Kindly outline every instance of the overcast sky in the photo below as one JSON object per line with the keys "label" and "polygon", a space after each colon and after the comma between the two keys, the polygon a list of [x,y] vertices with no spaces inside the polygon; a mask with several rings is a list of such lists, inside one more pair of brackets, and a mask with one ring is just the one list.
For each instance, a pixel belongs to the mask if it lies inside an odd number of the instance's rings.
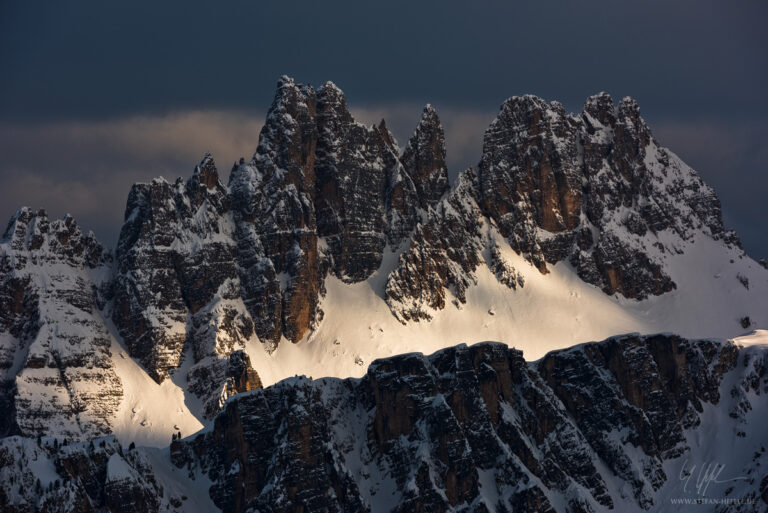
{"label": "overcast sky", "polygon": [[44,207],[55,217],[69,212],[109,246],[115,244],[130,184],[157,176],[188,176],[204,152],[211,150],[225,179],[234,160],[252,154],[279,75],[288,74],[300,82],[320,85],[330,79],[342,88],[357,119],[371,123],[384,116],[402,145],[415,127],[424,103],[433,103],[445,124],[451,174],[479,161],[483,132],[506,97],[527,93],[562,102],[568,110],[579,111],[586,97],[600,91],[636,98],[657,139],[694,167],[721,197],[727,225],[736,229],[752,257],[768,256],[768,2],[739,0],[552,1],[520,2],[459,1],[322,2],[249,0],[218,2],[99,2],[0,1],[0,217],[7,219],[18,206]]}

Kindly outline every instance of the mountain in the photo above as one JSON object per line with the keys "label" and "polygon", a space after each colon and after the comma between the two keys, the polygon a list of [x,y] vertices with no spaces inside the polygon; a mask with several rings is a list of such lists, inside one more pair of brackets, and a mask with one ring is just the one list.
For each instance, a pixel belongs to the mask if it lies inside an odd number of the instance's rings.
{"label": "mountain", "polygon": [[444,133],[437,111],[429,105],[403,151],[384,123],[368,127],[353,120],[342,91],[330,82],[317,89],[282,77],[252,158],[234,163],[225,186],[213,157],[207,153],[189,178],[135,184],[130,191],[117,247],[109,252],[70,218],[50,222],[45,212],[22,208],[13,216],[0,242],[0,403],[9,414],[0,419],[0,435],[47,436],[85,441],[115,433],[121,441],[163,447],[174,432],[192,433],[213,418],[228,398],[296,375],[360,377],[375,359],[413,351],[430,353],[460,343],[494,340],[524,350],[527,359],[539,359],[551,350],[624,333],[674,332],[687,338],[729,338],[768,324],[768,270],[745,254],[735,233],[724,229],[718,197],[686,164],[655,140],[631,98],[616,103],[604,92],[588,99],[582,112],[568,115],[560,104],[531,96],[508,98],[485,134],[481,162],[449,181]]}
{"label": "mountain", "polygon": [[674,335],[627,335],[556,351],[535,362],[526,361],[521,351],[496,343],[454,346],[428,356],[414,353],[374,361],[362,378],[289,378],[275,385],[231,397],[206,430],[185,438],[175,438],[168,449],[122,447],[112,436],[88,442],[66,443],[50,438],[8,437],[0,441],[0,505],[3,511],[70,511],[210,511],[217,507],[229,512],[348,511],[541,512],[666,511],[708,504],[707,512],[768,512],[768,480],[763,469],[768,461],[768,435],[761,423],[768,404],[768,332],[763,331],[733,341],[684,339]]}

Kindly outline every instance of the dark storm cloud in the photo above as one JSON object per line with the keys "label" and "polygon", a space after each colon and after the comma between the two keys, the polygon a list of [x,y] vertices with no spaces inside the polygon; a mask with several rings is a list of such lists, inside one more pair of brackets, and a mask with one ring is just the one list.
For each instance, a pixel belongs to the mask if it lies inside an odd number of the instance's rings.
{"label": "dark storm cloud", "polygon": [[415,126],[424,102],[435,104],[446,123],[449,159],[454,171],[478,160],[483,130],[504,98],[529,92],[560,101],[570,110],[579,110],[586,96],[602,90],[635,97],[656,134],[715,186],[723,201],[727,220],[743,235],[748,249],[758,256],[768,255],[766,184],[768,103],[763,92],[768,88],[767,37],[763,28],[768,9],[765,1],[675,0],[632,2],[599,1],[479,2],[354,2],[240,1],[221,2],[0,2],[0,136],[0,181],[0,215],[9,215],[18,203],[47,204],[53,212],[66,205],[107,241],[115,237],[129,183],[159,174],[186,175],[204,150],[213,149],[225,173],[234,158],[254,152],[257,131],[281,73],[318,85],[331,78],[346,92],[350,105],[366,123],[385,116],[402,144]]}

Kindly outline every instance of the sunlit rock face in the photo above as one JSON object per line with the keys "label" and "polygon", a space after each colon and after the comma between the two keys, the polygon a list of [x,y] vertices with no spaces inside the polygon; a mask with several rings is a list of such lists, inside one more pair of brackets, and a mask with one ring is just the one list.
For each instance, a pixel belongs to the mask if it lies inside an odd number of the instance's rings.
{"label": "sunlit rock face", "polygon": [[84,234],[71,216],[51,222],[45,212],[22,208],[14,215],[0,241],[0,338],[0,402],[3,414],[0,420],[0,433],[33,436],[51,431],[73,438],[88,438],[110,433],[112,417],[119,405],[122,394],[121,382],[115,372],[112,359],[110,334],[100,315],[101,293],[108,285],[111,257],[96,240],[92,233]]}
{"label": "sunlit rock face", "polygon": [[234,385],[219,383],[228,372],[226,359],[255,334],[270,352],[282,338],[297,342],[323,318],[319,305],[325,279],[330,273],[348,282],[363,281],[379,268],[386,244],[401,244],[448,188],[443,129],[434,110],[428,106],[404,154],[402,165],[396,141],[384,124],[368,127],[353,121],[342,92],[330,82],[317,90],[282,77],[252,160],[235,165],[227,188],[221,183],[212,157],[207,154],[190,178],[171,183],[161,178],[132,187],[115,259],[113,320],[129,350],[157,382],[163,382],[189,356],[194,362],[187,375],[192,391],[204,401],[206,413],[213,413]]}
{"label": "sunlit rock face", "polygon": [[[654,253],[678,250],[676,246],[701,231],[717,238],[724,236],[719,202],[713,191],[691,170],[665,149],[659,147],[639,113],[639,107],[628,97],[615,106],[609,96],[603,93],[589,98],[581,115],[567,115],[560,104],[529,96],[512,98],[503,104],[499,115],[486,132],[479,172],[480,203],[515,249],[524,254],[544,271],[546,263],[569,259],[584,280],[601,287],[608,294],[619,293],[627,297],[640,298],[669,291],[675,286],[654,258]],[[663,243],[656,236],[665,231],[674,233],[672,242]]]}
{"label": "sunlit rock face", "polygon": [[[324,318],[320,306],[326,276],[333,275],[350,284],[365,280],[381,267],[385,248],[402,253],[382,292],[395,317],[403,322],[426,319],[445,306],[448,291],[461,303],[479,265],[486,265],[510,289],[525,286],[518,271],[503,259],[499,244],[508,244],[545,274],[548,265],[567,260],[582,279],[607,293],[638,299],[671,291],[677,287],[664,268],[663,255],[682,253],[698,233],[735,245],[739,241],[723,228],[719,202],[713,191],[689,168],[654,140],[634,101],[627,98],[615,105],[606,93],[589,98],[581,114],[567,114],[560,104],[529,95],[507,99],[485,134],[482,157],[477,168],[466,171],[449,187],[444,132],[437,113],[429,104],[402,153],[384,122],[370,127],[354,121],[342,92],[331,81],[317,89],[282,77],[252,160],[234,165],[228,187],[222,186],[209,156],[189,182],[138,184],[132,191],[117,256],[116,323],[135,354],[159,381],[180,364],[188,318],[218,295],[239,303],[221,315],[244,328],[229,338],[247,338],[250,327],[269,352],[284,338],[297,343]],[[146,292],[155,281],[162,292],[156,297]],[[196,327],[208,322],[198,317],[191,320]]]}
{"label": "sunlit rock face", "polygon": [[580,278],[607,293],[640,299],[669,292],[677,286],[664,270],[663,255],[680,253],[700,233],[739,247],[737,236],[723,229],[720,203],[713,190],[673,154],[657,144],[639,113],[639,107],[627,97],[616,106],[606,93],[590,97],[580,115],[567,114],[561,105],[528,95],[507,100],[485,134],[482,157],[477,170],[471,169],[461,174],[451,190],[432,208],[423,226],[415,230],[399,267],[389,277],[386,295],[394,314],[405,320],[431,317],[430,310],[444,308],[445,291],[450,289],[461,303],[467,286],[474,283],[474,273],[483,251],[492,257],[484,259],[504,283],[519,285],[516,271],[499,265],[496,232],[544,274],[548,264],[566,261],[575,268]]}

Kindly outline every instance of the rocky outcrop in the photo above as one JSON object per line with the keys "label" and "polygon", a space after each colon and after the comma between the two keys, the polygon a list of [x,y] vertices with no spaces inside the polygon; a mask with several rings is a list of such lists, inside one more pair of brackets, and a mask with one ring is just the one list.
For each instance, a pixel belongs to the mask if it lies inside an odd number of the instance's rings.
{"label": "rocky outcrop", "polygon": [[[680,462],[711,442],[707,434],[718,433],[718,443],[733,443],[736,453],[768,442],[763,432],[753,426],[749,435],[738,434],[750,409],[764,406],[763,398],[748,391],[768,391],[764,350],[742,350],[728,342],[687,340],[671,335],[640,336],[630,335],[554,352],[538,362],[525,362],[521,352],[494,342],[446,349],[432,355],[407,354],[373,362],[364,378],[343,380],[296,378],[229,400],[208,431],[171,445],[171,459],[177,467],[201,470],[212,481],[211,498],[224,511],[522,511],[574,512],[603,510],[640,511],[661,507],[667,490],[676,490],[680,480],[664,471],[668,461]],[[752,477],[729,484],[729,498],[759,499],[760,480]],[[766,456],[759,450],[751,461],[739,461],[738,475],[752,476]],[[750,502],[759,512],[768,509],[768,503]],[[721,415],[705,416],[707,410],[720,409]]]}
{"label": "rocky outcrop", "polygon": [[483,153],[478,173],[479,197],[484,213],[495,220],[502,235],[508,238],[516,251],[526,254],[542,271],[546,272],[544,255],[536,236],[537,227],[552,233],[574,229],[579,223],[582,199],[581,174],[578,159],[578,127],[569,119],[561,105],[554,103],[550,105],[535,96],[513,97],[503,104],[500,113],[487,130],[484,138]]}
{"label": "rocky outcrop", "polygon": [[254,334],[254,323],[241,298],[241,285],[237,260],[238,250],[228,191],[220,181],[213,158],[207,154],[187,181],[178,180],[173,184],[159,178],[148,184],[136,184],[129,195],[125,221],[117,248],[112,317],[132,356],[141,362],[155,380],[161,382],[180,364],[184,354],[194,362],[187,375],[191,390],[201,398],[208,414],[214,413],[222,395],[227,396],[232,390],[227,369],[233,351],[241,351],[245,343]]}
{"label": "rocky outcrop", "polygon": [[444,131],[434,108],[429,104],[423,110],[422,117],[413,135],[406,146],[401,158],[402,164],[406,172],[412,179],[415,187],[419,207],[425,210],[435,206],[449,188]]}
{"label": "rocky outcrop", "polygon": [[[737,366],[739,354],[736,347],[718,342],[704,341],[693,343],[678,337],[658,335],[649,337],[630,336],[552,353],[538,363],[537,370],[567,409],[595,453],[607,464],[611,471],[631,485],[634,496],[640,505],[646,509],[653,505],[653,495],[669,478],[662,469],[664,461],[682,456],[690,449],[684,435],[685,431],[699,426],[704,402],[716,405],[720,402],[720,385],[724,374]],[[641,458],[628,458],[624,444],[642,448]],[[622,433],[619,441],[610,435],[615,432]]]}
{"label": "rocky outcrop", "polygon": [[0,241],[0,347],[0,399],[3,406],[2,435],[19,434],[30,436],[52,432],[75,438],[88,438],[110,433],[112,417],[121,402],[122,386],[113,366],[110,334],[100,315],[103,299],[100,294],[108,285],[111,257],[98,243],[92,233],[84,234],[71,216],[50,222],[45,212],[22,208],[14,215]]}
{"label": "rocky outcrop", "polygon": [[[204,329],[211,321],[210,303],[216,296],[229,301],[240,297],[235,260],[235,248],[227,217],[229,208],[227,191],[219,181],[213,160],[208,155],[186,183],[180,179],[173,184],[159,178],[148,184],[135,184],[129,196],[124,223],[117,249],[114,309],[112,316],[132,355],[144,365],[155,380],[162,381],[171,369],[179,365],[187,335],[188,316],[193,327],[192,335],[196,356],[206,352],[205,346],[215,344],[217,333]],[[239,319],[243,326],[252,325],[252,321],[246,317]],[[225,315],[226,308],[222,307],[216,314]],[[236,330],[229,330],[228,335],[238,336]],[[248,338],[247,327],[241,337]]]}
{"label": "rocky outcrop", "polygon": [[181,498],[167,495],[157,480],[150,461],[142,451],[130,450],[125,452],[112,436],[95,442],[69,443],[65,440],[46,438],[36,440],[11,436],[0,441],[0,473],[3,483],[0,493],[0,509],[9,513],[62,513],[75,511],[87,513],[121,513],[173,511],[173,502],[182,503]]}
{"label": "rocky outcrop", "polygon": [[446,292],[450,289],[458,302],[466,303],[465,290],[476,282],[473,273],[482,260],[481,252],[486,242],[484,237],[482,216],[475,201],[477,182],[475,172],[471,169],[459,176],[457,183],[445,199],[429,212],[424,224],[417,226],[411,238],[408,250],[400,255],[397,268],[388,276],[384,295],[394,314],[401,322],[431,318],[430,312],[444,308],[446,301]]}
{"label": "rocky outcrop", "polygon": [[[768,355],[764,346],[741,347],[725,341],[688,340],[672,335],[627,335],[553,352],[537,362],[526,362],[521,352],[498,343],[455,346],[427,356],[415,352],[374,361],[363,378],[341,380],[298,377],[230,398],[208,428],[184,440],[174,436],[169,451],[120,446],[112,436],[79,443],[51,437],[5,437],[0,443],[0,510],[12,512],[157,512],[210,510],[215,506],[226,512],[405,511],[638,512],[665,509],[671,499],[719,500],[717,512],[768,512],[762,468],[766,465],[768,437],[757,421],[768,397]],[[685,468],[714,462],[728,471],[709,483],[703,495],[699,485],[685,485]],[[231,375],[235,384],[252,378],[234,360]],[[212,503],[197,493],[203,485]]]}
{"label": "rocky outcrop", "polygon": [[[711,189],[691,170],[654,140],[634,101],[626,97],[616,108],[609,95],[603,93],[588,99],[581,115],[567,115],[560,104],[546,102],[534,96],[513,97],[503,104],[499,115],[486,132],[483,157],[479,169],[480,205],[515,249],[546,273],[546,264],[569,259],[583,279],[600,287],[607,293],[640,299],[672,290],[676,286],[664,272],[661,254],[682,250],[684,243],[700,230],[716,238],[724,236],[719,202]],[[663,241],[659,235],[667,230],[673,233],[672,242]]]}
{"label": "rocky outcrop", "polygon": [[231,171],[230,182],[240,239],[248,240],[252,248],[242,244],[243,290],[245,303],[254,317],[258,317],[257,332],[260,339],[276,344],[284,333],[288,338],[297,340],[305,333],[315,316],[320,283],[315,208],[313,202],[315,182],[315,154],[318,136],[315,121],[317,109],[317,95],[311,88],[297,85],[285,77],[278,85],[278,90],[261,133],[257,150],[251,162],[241,164]]}
{"label": "rocky outcrop", "polygon": [[[720,204],[714,192],[688,167],[653,138],[634,101],[626,97],[617,107],[605,92],[589,98],[581,114],[567,114],[561,104],[529,95],[509,98],[485,133],[482,157],[477,170],[466,170],[435,210],[452,209],[457,200],[477,205],[455,213],[449,222],[431,221],[433,235],[426,237],[417,229],[411,239],[410,254],[389,277],[387,300],[396,316],[404,318],[430,318],[430,308],[441,308],[445,301],[423,299],[442,296],[435,288],[449,289],[454,284],[437,271],[436,258],[449,265],[453,258],[442,243],[442,254],[417,262],[415,255],[433,252],[435,239],[449,240],[455,225],[466,226],[473,223],[490,225],[515,250],[545,274],[549,265],[568,260],[583,281],[599,286],[605,293],[640,299],[669,292],[677,287],[664,269],[667,255],[685,252],[697,235],[704,235],[740,248],[739,240],[723,228]],[[492,252],[495,240],[484,233],[474,235],[476,247]],[[424,285],[413,287],[411,275],[418,271],[428,276]],[[474,266],[469,264],[464,281],[472,282]],[[498,262],[492,258],[487,261],[498,276]],[[455,295],[458,302],[464,302],[461,285]]]}
{"label": "rocky outcrop", "polygon": [[[602,93],[588,99],[581,114],[567,114],[561,105],[534,96],[510,97],[484,135],[483,155],[477,168],[462,172],[452,187],[448,187],[445,136],[435,109],[428,107],[401,155],[392,135],[382,121],[377,127],[354,122],[343,94],[331,81],[318,89],[282,77],[253,157],[233,167],[228,189],[219,183],[212,161],[201,166],[207,186],[159,181],[134,187],[118,252],[119,273],[114,317],[133,352],[160,379],[179,364],[189,315],[211,301],[217,286],[227,286],[227,299],[242,301],[245,312],[235,309],[214,316],[241,315],[242,337],[247,338],[250,325],[270,352],[283,338],[296,342],[306,336],[324,316],[319,306],[327,274],[350,283],[367,279],[380,268],[385,248],[400,253],[397,267],[387,278],[384,296],[393,313],[402,322],[430,318],[450,301],[458,305],[466,301],[466,289],[476,282],[477,266],[487,264],[494,275],[511,289],[523,286],[521,275],[503,255],[505,246],[522,255],[544,274],[549,266],[566,260],[585,281],[601,288],[605,293],[640,299],[666,293],[677,287],[664,267],[667,256],[684,252],[697,235],[721,239],[726,244],[739,244],[731,233],[724,231],[718,197],[693,171],[657,143],[639,113],[637,103],[627,97],[616,106],[609,95]],[[187,277],[189,268],[214,273],[202,260],[216,261],[215,274],[203,276],[210,284],[201,288]],[[190,232],[195,240],[206,241],[201,252],[187,246]],[[157,283],[162,292],[156,297],[147,294],[149,283]],[[205,222],[191,221],[195,209],[203,208]],[[193,325],[207,325],[209,316],[192,320]]]}
{"label": "rocky outcrop", "polygon": [[199,397],[203,399],[203,416],[208,419],[213,418],[227,399],[235,394],[261,388],[262,384],[258,375],[253,369],[248,355],[242,350],[236,350],[230,354],[228,358],[218,358],[204,361],[192,367],[188,374],[189,378],[189,390]]}
{"label": "rocky outcrop", "polygon": [[389,244],[394,248],[400,247],[403,242],[408,240],[417,224],[426,221],[430,209],[435,207],[440,199],[450,189],[445,158],[446,154],[444,132],[436,112],[430,104],[424,108],[421,120],[408,143],[400,159],[401,165],[392,177],[388,192],[387,215]]}
{"label": "rocky outcrop", "polygon": [[391,174],[396,172],[399,164],[394,139],[384,125],[367,127],[353,121],[348,112],[343,94],[335,85],[329,83],[318,91],[318,150],[315,170],[317,179],[315,201],[318,218],[318,235],[322,237],[328,249],[327,255],[331,263],[330,271],[343,280],[353,282],[364,280],[379,268],[386,243],[386,199]]}
{"label": "rocky outcrop", "polygon": [[256,322],[256,331],[260,339],[272,347],[283,337],[295,342],[301,339],[323,315],[318,306],[325,276],[330,272],[348,283],[364,280],[380,267],[385,245],[402,243],[421,218],[417,208],[433,205],[448,187],[443,132],[434,110],[428,108],[401,161],[396,143],[384,123],[368,127],[354,121],[347,107],[343,93],[331,82],[316,90],[283,77],[261,134],[258,148],[252,160],[235,165],[229,183],[236,220],[244,301]]}

